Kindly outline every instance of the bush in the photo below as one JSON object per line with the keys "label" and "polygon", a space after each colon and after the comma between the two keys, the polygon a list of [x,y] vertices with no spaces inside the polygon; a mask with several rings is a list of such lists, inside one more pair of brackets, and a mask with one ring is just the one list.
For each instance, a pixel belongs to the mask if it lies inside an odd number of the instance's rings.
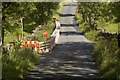
{"label": "bush", "polygon": [[2,70],[3,74],[2,75],[3,79],[14,79],[23,78],[23,77],[28,71],[29,70],[32,68],[35,63],[37,63],[40,55],[34,54],[33,53],[32,49],[28,48],[24,49],[26,50],[21,49],[17,48],[19,49],[14,50],[10,53],[7,53],[3,54],[3,60],[2,58],[3,63]]}
{"label": "bush", "polygon": [[120,65],[120,62],[119,64],[120,59],[119,52],[120,54],[120,50],[117,46],[117,42],[116,39],[113,39],[109,40],[104,40],[97,42],[94,46],[94,53],[96,61],[96,62],[104,77],[105,78],[107,79],[105,80],[120,80],[120,72],[119,74],[120,68],[119,69]]}

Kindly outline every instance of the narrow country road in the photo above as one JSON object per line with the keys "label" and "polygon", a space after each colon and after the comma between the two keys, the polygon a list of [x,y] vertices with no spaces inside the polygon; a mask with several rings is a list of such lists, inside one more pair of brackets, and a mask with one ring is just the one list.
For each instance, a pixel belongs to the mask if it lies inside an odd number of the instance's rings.
{"label": "narrow country road", "polygon": [[48,80],[82,80],[86,79],[91,80],[101,79],[100,76],[99,70],[97,68],[93,59],[92,48],[93,43],[92,43],[86,39],[82,33],[79,30],[76,24],[74,19],[77,6],[77,3],[71,3],[65,6],[64,7],[60,15],[60,21],[62,26],[61,27],[61,35],[59,39],[58,43],[50,53],[44,54],[40,57],[40,61],[39,62],[29,73],[26,78],[27,79],[32,80],[30,79]]}

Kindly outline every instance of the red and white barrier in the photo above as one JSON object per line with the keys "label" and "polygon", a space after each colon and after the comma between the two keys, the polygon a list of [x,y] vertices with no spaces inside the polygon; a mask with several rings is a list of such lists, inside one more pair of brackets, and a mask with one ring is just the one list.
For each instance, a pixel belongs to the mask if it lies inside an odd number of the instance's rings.
{"label": "red and white barrier", "polygon": [[[32,41],[25,41],[21,43],[20,47],[23,48],[29,47],[31,44],[33,49],[34,48],[36,52],[36,55],[38,51],[40,53],[44,51],[40,51],[45,49],[44,53],[45,52],[48,52],[52,50],[55,45],[58,41],[60,34],[60,22],[55,18],[54,18],[56,26],[56,29],[55,29],[50,37],[48,37],[48,33],[47,32],[43,33],[43,38],[47,38],[46,39],[44,42]],[[41,48],[41,44],[42,46],[44,48]]]}
{"label": "red and white barrier", "polygon": [[34,47],[37,54],[38,51],[39,52],[40,47],[40,43],[37,41],[25,41],[21,43],[20,47],[22,48],[26,48],[30,46],[31,44],[33,49]]}

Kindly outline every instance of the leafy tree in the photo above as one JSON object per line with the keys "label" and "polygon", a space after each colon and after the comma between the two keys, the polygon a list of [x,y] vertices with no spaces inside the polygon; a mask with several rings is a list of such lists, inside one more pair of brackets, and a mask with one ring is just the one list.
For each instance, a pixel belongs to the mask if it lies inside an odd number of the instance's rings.
{"label": "leafy tree", "polygon": [[[22,39],[23,37],[23,19],[29,15],[34,9],[33,7],[35,7],[33,3],[23,2],[11,2],[7,3],[3,3],[3,19],[7,19],[6,20],[2,20],[6,23],[2,25],[6,26],[6,29],[10,29],[11,32],[12,30],[11,29],[15,30],[14,29],[16,28],[12,28],[8,26],[10,25],[14,25],[16,22],[21,28],[22,35],[21,33]],[[10,28],[7,28],[8,27]]]}
{"label": "leafy tree", "polygon": [[110,2],[105,2],[107,3],[100,2],[93,3],[95,2],[93,2],[89,3],[91,2],[84,3],[80,2],[79,4],[78,2],[79,13],[81,13],[83,17],[83,21],[85,21],[89,22],[90,27],[92,22],[92,20],[94,24],[95,20],[105,21],[109,21],[114,19],[115,17],[116,21],[117,22],[118,22],[120,18],[119,19],[120,15],[119,12],[120,14],[120,8],[119,10],[120,3],[112,2],[114,3]]}
{"label": "leafy tree", "polygon": [[2,23],[5,29],[6,30],[12,33],[14,31],[18,32],[17,33],[19,32],[15,30],[17,29],[16,28],[18,25],[21,29],[21,36],[23,39],[23,31],[25,30],[22,28],[29,24],[33,22],[35,22],[35,24],[39,25],[45,23],[46,23],[51,19],[53,15],[59,7],[59,3],[49,2],[3,2],[2,6],[3,12],[2,10],[3,17],[2,19],[3,23]]}
{"label": "leafy tree", "polygon": [[[78,4],[79,11],[78,12],[82,14],[82,17],[84,22],[88,22],[90,27],[92,23],[93,24],[96,23],[96,19],[98,21],[110,22],[115,23],[119,23],[120,25],[120,8],[119,10],[120,6],[120,2],[108,2],[104,3],[106,2],[93,3],[95,2],[89,3],[90,2],[84,3],[81,2],[79,3]],[[115,27],[118,27],[118,44],[120,47],[120,28],[119,30],[120,27],[117,26]]]}

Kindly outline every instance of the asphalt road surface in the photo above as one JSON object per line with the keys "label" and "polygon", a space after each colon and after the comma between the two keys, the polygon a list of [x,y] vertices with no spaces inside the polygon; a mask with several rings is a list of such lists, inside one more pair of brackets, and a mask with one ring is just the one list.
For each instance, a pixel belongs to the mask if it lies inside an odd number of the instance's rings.
{"label": "asphalt road surface", "polygon": [[78,27],[75,22],[75,19],[74,19],[77,6],[77,3],[71,3],[65,6],[64,7],[60,15],[61,29],[61,35],[57,44],[52,51],[52,52],[45,54],[44,54],[40,57],[40,61],[39,62],[29,73],[25,79],[31,79],[48,80],[85,80],[96,80],[96,79],[100,80],[101,78],[99,71],[93,59],[92,49],[93,43],[86,39],[84,35],[79,31]]}

